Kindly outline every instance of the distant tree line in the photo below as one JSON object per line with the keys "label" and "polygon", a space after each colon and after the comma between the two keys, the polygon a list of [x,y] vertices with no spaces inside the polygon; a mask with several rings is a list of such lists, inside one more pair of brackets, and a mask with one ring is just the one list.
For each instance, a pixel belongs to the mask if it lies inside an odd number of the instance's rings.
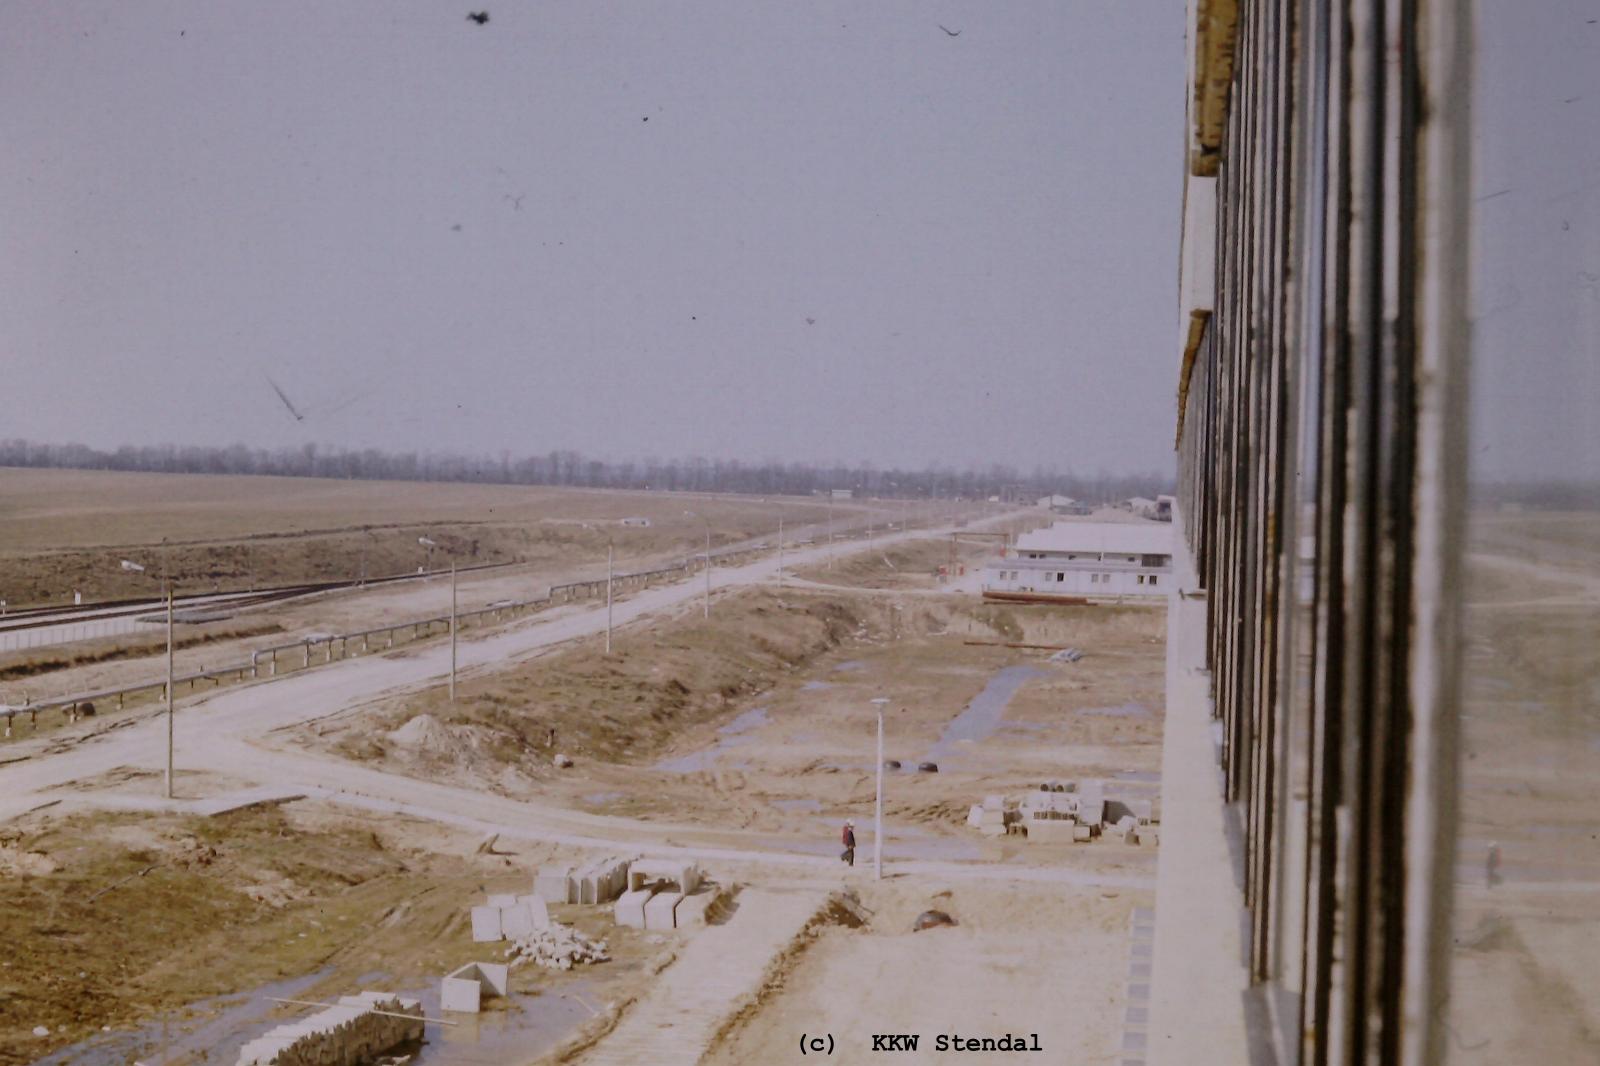
{"label": "distant tree line", "polygon": [[693,457],[681,460],[603,461],[566,449],[539,456],[513,457],[505,451],[498,458],[452,454],[340,449],[313,445],[271,450],[235,445],[224,447],[165,445],[123,446],[109,452],[78,444],[52,444],[12,439],[0,441],[0,466],[14,467],[445,482],[796,495],[806,495],[831,489],[849,489],[860,495],[907,498],[950,497],[1028,500],[1051,494],[1064,494],[1095,503],[1170,491],[1171,479],[1155,473],[1126,475],[1061,473],[1045,466],[1028,473],[1000,464],[962,470],[937,465],[918,470],[859,465],[823,465],[769,461],[754,463]]}

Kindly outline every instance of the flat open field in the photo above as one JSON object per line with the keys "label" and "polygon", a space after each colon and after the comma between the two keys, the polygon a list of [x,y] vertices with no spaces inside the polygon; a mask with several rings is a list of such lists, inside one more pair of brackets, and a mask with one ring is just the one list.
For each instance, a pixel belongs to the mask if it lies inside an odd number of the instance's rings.
{"label": "flat open field", "polygon": [[[0,468],[0,597],[16,608],[36,603],[70,603],[75,589],[87,600],[151,596],[166,572],[184,593],[416,572],[417,568],[519,561],[554,566],[577,557],[603,559],[609,532],[623,558],[694,550],[704,544],[703,516],[712,526],[714,546],[770,535],[777,527],[777,507],[756,497],[510,486]],[[826,501],[786,498],[784,520],[795,527],[826,520]],[[878,506],[866,500],[835,503],[834,518],[841,527]],[[621,518],[649,517],[649,528],[622,527]],[[124,557],[146,566],[144,575],[122,570]],[[417,542],[424,535],[438,543],[431,551]]]}

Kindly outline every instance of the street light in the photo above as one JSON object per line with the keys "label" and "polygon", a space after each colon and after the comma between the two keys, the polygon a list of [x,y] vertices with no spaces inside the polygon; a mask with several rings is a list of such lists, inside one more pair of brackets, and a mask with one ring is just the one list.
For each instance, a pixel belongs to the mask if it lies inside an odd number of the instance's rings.
{"label": "street light", "polygon": [[[613,605],[614,557],[614,534],[608,529],[606,533],[608,544],[606,595],[606,621],[605,654],[609,656],[612,651]],[[598,531],[594,526],[584,522],[583,528]]]}
{"label": "street light", "polygon": [[785,582],[784,559],[784,512],[781,504],[776,504],[779,512],[778,525],[778,583],[781,588]]}
{"label": "street light", "polygon": [[[166,599],[166,680],[167,758],[165,774],[165,796],[169,799],[174,798],[174,747],[175,737],[174,714],[175,689],[174,680],[174,597],[170,582],[164,580]],[[143,573],[147,570],[144,565],[124,558],[119,564],[124,572]]]}
{"label": "street light", "polygon": [[685,516],[698,518],[705,524],[706,536],[706,545],[704,557],[705,579],[704,618],[709,619],[709,611],[711,592],[711,562],[710,558],[711,536],[711,527],[708,519],[703,516],[691,511],[684,511]]}
{"label": "street light", "polygon": [[884,744],[884,707],[890,700],[886,697],[877,697],[870,701],[877,709],[877,755],[874,846],[874,880],[881,880],[882,874],[883,806]]}

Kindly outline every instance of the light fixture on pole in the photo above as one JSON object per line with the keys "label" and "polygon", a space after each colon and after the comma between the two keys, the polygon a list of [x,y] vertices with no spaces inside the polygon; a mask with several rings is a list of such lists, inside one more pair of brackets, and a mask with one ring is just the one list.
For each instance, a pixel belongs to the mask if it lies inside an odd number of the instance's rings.
{"label": "light fixture on pole", "polygon": [[884,710],[889,701],[888,697],[877,697],[870,701],[877,709],[877,756],[874,843],[874,880],[882,880],[883,799],[884,749]]}
{"label": "light fixture on pole", "polygon": [[457,661],[457,580],[455,559],[451,559],[451,596],[450,629],[451,646],[450,659],[449,700],[453,703],[456,699]]}

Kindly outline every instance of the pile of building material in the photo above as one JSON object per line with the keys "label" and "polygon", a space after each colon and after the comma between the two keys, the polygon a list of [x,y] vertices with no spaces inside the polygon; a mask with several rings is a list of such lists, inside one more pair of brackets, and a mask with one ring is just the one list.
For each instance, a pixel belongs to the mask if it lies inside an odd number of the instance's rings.
{"label": "pile of building material", "polygon": [[421,1002],[382,992],[365,992],[358,995],[340,997],[338,1003],[301,1020],[280,1026],[241,1047],[237,1066],[359,1066],[401,1044],[422,1040],[424,1029]]}
{"label": "pile of building material", "polygon": [[628,864],[626,891],[615,900],[614,913],[616,924],[650,930],[671,930],[678,928],[677,909],[686,897],[692,896],[700,886],[702,878],[698,867],[691,862],[668,859],[644,859]]}
{"label": "pile of building material", "polygon": [[1083,781],[1081,789],[1072,783],[1048,782],[1015,798],[991,795],[970,808],[966,823],[989,837],[1024,832],[1030,842],[1086,842],[1098,838],[1133,844],[1154,844],[1159,837],[1158,820],[1151,798],[1106,798],[1102,780]]}
{"label": "pile of building material", "polygon": [[1083,653],[1075,647],[1071,647],[1060,650],[1049,657],[1049,661],[1059,663],[1073,663],[1078,661],[1083,657]]}
{"label": "pile of building material", "polygon": [[552,864],[541,867],[535,877],[534,894],[547,903],[600,904],[611,902],[621,893],[626,883],[626,872],[632,858],[623,856],[612,856],[579,866]]}
{"label": "pile of building material", "polygon": [[972,806],[966,822],[986,836],[1003,836],[1009,832],[1012,825],[1020,822],[1022,815],[1016,807],[1006,807],[1004,797],[997,795],[986,796],[982,804]]}
{"label": "pile of building material", "polygon": [[538,929],[550,925],[550,920],[545,901],[537,895],[491,894],[486,904],[473,907],[470,912],[474,942],[494,942],[526,936]]}
{"label": "pile of building material", "polygon": [[552,921],[548,926],[535,930],[528,936],[514,939],[505,954],[513,960],[510,965],[514,967],[528,962],[551,969],[569,970],[575,965],[608,961],[606,940],[593,941],[578,930]]}

